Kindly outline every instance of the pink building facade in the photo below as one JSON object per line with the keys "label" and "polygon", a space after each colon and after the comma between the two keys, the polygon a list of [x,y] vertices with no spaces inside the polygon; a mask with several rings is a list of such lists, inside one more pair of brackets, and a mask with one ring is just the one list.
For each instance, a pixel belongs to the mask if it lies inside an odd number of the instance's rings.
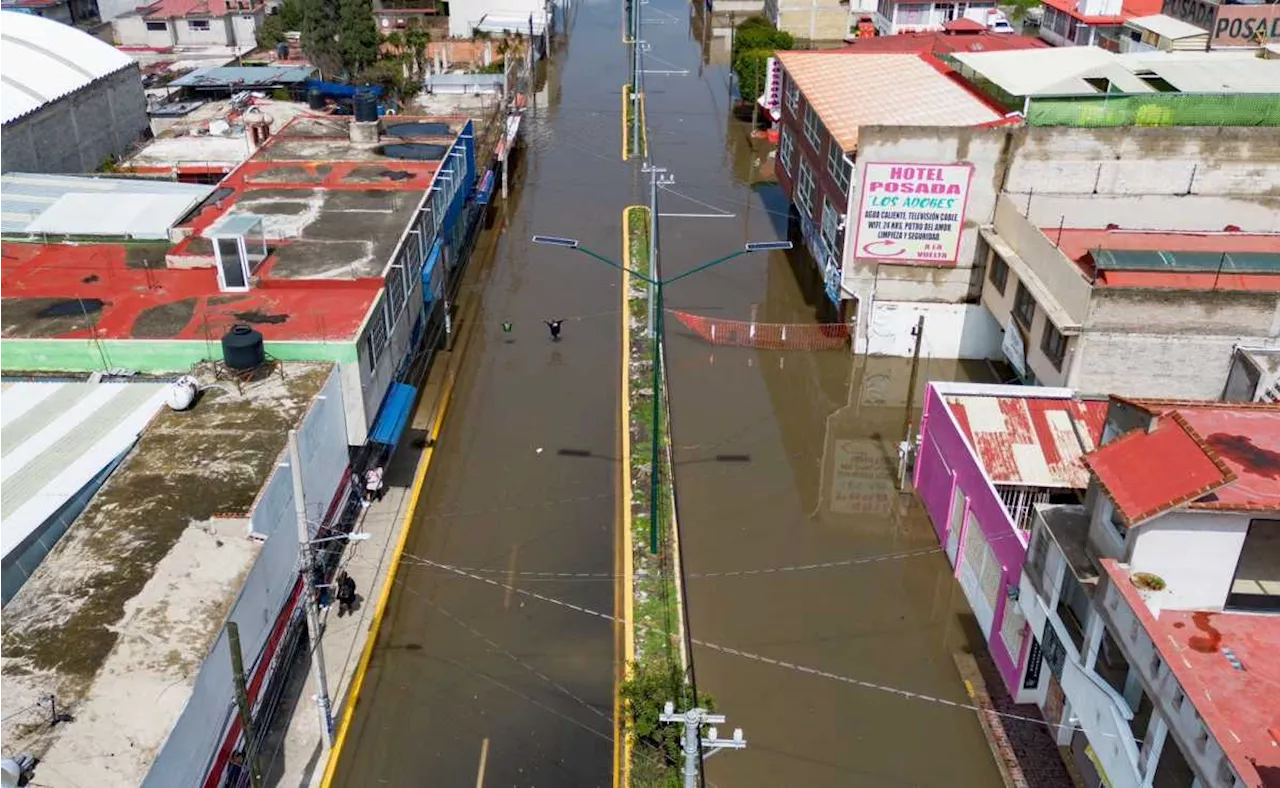
{"label": "pink building facade", "polygon": [[1107,403],[1078,400],[1070,389],[954,383],[931,383],[927,390],[913,477],[915,486],[983,634],[990,653],[1011,696],[1018,702],[1032,702],[1043,679],[1039,646],[1016,602],[1034,506],[1039,503],[1079,502],[1089,479],[1081,457],[1096,445]]}

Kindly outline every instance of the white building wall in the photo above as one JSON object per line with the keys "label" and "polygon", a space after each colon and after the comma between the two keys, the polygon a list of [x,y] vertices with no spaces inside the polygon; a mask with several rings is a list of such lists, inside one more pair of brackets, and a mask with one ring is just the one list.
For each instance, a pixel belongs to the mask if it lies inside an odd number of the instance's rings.
{"label": "white building wall", "polygon": [[257,47],[256,32],[263,20],[264,16],[262,12],[256,13],[241,13],[228,16],[231,30],[232,44],[239,47]]}
{"label": "white building wall", "polygon": [[1129,563],[1133,571],[1155,574],[1165,580],[1167,586],[1160,596],[1162,608],[1222,610],[1230,589],[1250,520],[1246,515],[1190,510],[1183,510],[1166,514],[1129,530]]}
{"label": "white building wall", "polygon": [[453,38],[470,38],[474,29],[487,16],[499,17],[504,19],[511,18],[526,19],[533,13],[537,19],[541,19],[545,9],[544,0],[452,0],[449,4],[449,36]]}
{"label": "white building wall", "polygon": [[921,356],[927,358],[972,359],[1000,359],[1002,331],[989,312],[980,305],[968,304],[940,304],[876,300],[873,304],[864,351],[871,355],[909,357],[913,355],[915,339],[912,333],[921,315],[925,318],[924,338],[921,344]]}
{"label": "white building wall", "polygon": [[[169,20],[175,32],[176,43],[180,45],[197,46],[229,46],[233,43],[230,20],[230,15],[218,18],[192,19],[181,19]],[[198,27],[202,22],[208,24],[208,30],[202,30]]]}

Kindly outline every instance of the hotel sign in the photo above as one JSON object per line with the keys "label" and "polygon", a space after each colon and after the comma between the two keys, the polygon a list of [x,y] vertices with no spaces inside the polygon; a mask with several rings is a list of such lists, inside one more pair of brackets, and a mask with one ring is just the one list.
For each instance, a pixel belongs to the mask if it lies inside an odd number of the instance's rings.
{"label": "hotel sign", "polygon": [[857,258],[909,263],[956,264],[973,170],[970,164],[867,163],[862,174],[862,192],[855,237],[855,254]]}
{"label": "hotel sign", "polygon": [[1252,46],[1257,44],[1259,35],[1269,40],[1280,39],[1280,4],[1256,5],[1224,5],[1202,0],[1164,0],[1162,13],[1201,28],[1210,32],[1210,46]]}

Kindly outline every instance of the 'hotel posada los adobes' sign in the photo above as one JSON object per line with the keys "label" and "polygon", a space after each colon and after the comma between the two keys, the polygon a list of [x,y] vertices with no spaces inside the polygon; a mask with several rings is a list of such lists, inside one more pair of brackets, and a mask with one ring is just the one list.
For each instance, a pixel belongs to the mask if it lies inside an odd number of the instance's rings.
{"label": "'hotel posada los adobes' sign", "polygon": [[1162,13],[1206,30],[1210,33],[1212,46],[1256,46],[1259,42],[1259,35],[1264,40],[1273,40],[1280,36],[1280,4],[1228,5],[1199,0],[1163,0]]}
{"label": "'hotel posada los adobes' sign", "polygon": [[938,264],[954,264],[957,260],[973,168],[968,164],[943,164],[867,163],[863,171],[860,206],[855,239],[855,255],[859,258]]}

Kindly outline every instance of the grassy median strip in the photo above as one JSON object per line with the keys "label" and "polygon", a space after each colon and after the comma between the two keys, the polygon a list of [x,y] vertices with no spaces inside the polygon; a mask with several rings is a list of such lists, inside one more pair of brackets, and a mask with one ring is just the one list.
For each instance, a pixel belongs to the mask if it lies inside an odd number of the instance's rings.
{"label": "grassy median strip", "polygon": [[[634,646],[628,677],[621,690],[631,748],[629,786],[680,785],[679,727],[660,724],[658,716],[668,700],[685,709],[691,696],[688,684],[678,566],[678,548],[667,408],[657,407],[659,445],[657,453],[658,484],[653,480],[655,397],[653,369],[655,345],[647,330],[648,286],[628,275],[626,324],[630,347],[627,422],[630,437],[631,529],[629,544],[634,568],[632,620],[626,624],[632,628]],[[650,276],[649,209],[643,206],[631,206],[624,215],[624,265],[638,273]],[[651,525],[651,502],[655,489],[659,506],[655,545]]]}

